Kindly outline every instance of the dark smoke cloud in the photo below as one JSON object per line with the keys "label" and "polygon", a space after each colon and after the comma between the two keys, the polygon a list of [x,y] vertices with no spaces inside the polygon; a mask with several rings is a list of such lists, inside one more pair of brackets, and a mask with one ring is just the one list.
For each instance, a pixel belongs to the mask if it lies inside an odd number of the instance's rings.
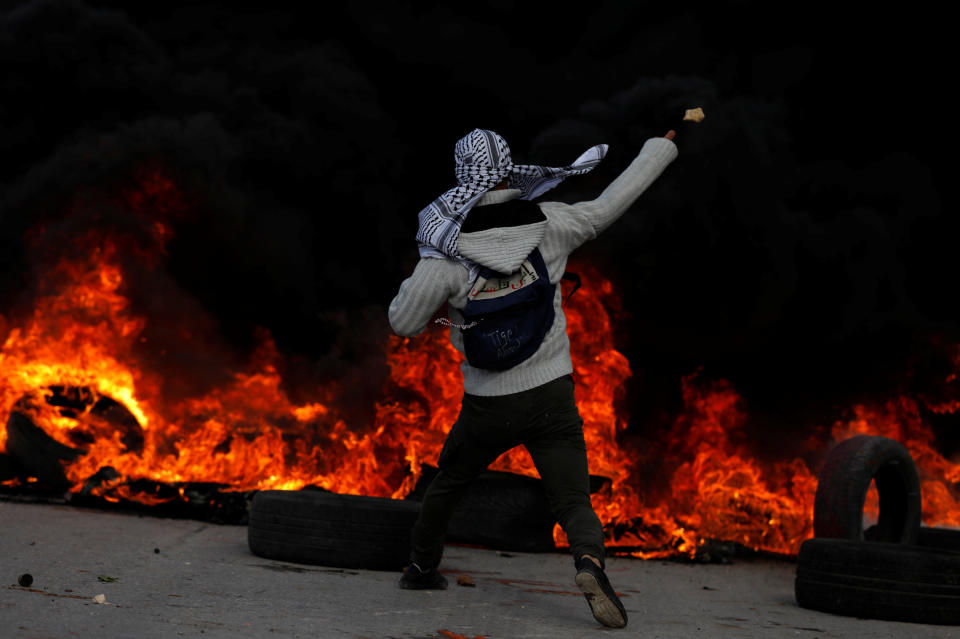
{"label": "dark smoke cloud", "polygon": [[[166,167],[189,199],[189,212],[174,221],[161,298],[181,300],[161,312],[158,295],[143,294],[136,302],[172,322],[179,312],[210,316],[210,329],[239,360],[255,345],[256,327],[268,328],[287,357],[292,379],[316,381],[348,371],[357,378],[350,404],[370,406],[385,373],[377,355],[388,333],[383,310],[417,259],[413,236],[418,210],[453,183],[452,150],[455,140],[476,126],[496,129],[510,142],[516,161],[563,165],[593,143],[608,142],[612,151],[595,172],[557,188],[549,197],[569,202],[593,197],[627,165],[646,139],[676,127],[681,156],[612,231],[582,251],[615,281],[631,317],[618,336],[637,373],[628,400],[637,425],[656,424],[676,408],[677,378],[703,364],[710,375],[729,377],[772,425],[806,418],[856,395],[889,392],[924,352],[930,335],[949,343],[959,337],[960,307],[949,291],[957,268],[951,256],[958,227],[948,189],[955,163],[941,161],[957,131],[947,122],[930,131],[929,107],[944,102],[949,83],[942,63],[949,34],[911,14],[821,15],[745,1],[688,10],[664,3],[599,2],[571,14],[506,0],[460,4],[358,0],[308,15],[300,5],[207,2],[183,7],[146,3],[35,0],[0,3],[0,311],[7,319],[28,305],[44,255],[31,252],[23,238],[40,223],[66,239],[93,221],[93,206],[145,165]],[[701,126],[680,126],[682,109],[702,104],[709,117]],[[890,34],[908,34],[925,24],[924,39],[908,49]],[[108,223],[130,230],[140,223],[116,209]]]}
{"label": "dark smoke cloud", "polygon": [[[382,292],[358,277],[346,278],[357,217],[386,218],[391,186],[374,180],[393,171],[403,157],[382,155],[377,149],[392,147],[390,122],[376,102],[376,91],[337,43],[302,42],[290,49],[275,43],[242,42],[225,33],[211,40],[209,31],[170,49],[150,38],[126,14],[73,1],[27,3],[3,16],[4,95],[4,120],[17,135],[3,136],[5,211],[4,245],[15,252],[25,228],[56,206],[46,200],[71,196],[85,185],[105,183],[159,154],[193,187],[203,189],[206,202],[202,215],[181,225],[172,249],[171,270],[219,315],[238,321],[240,335],[254,323],[272,324],[282,333],[303,333],[321,309],[357,304]],[[390,242],[376,231],[356,238],[367,246]],[[318,281],[323,281],[327,295],[317,296]]]}
{"label": "dark smoke cloud", "polygon": [[[759,94],[724,97],[717,83],[699,75],[640,79],[631,89],[583,103],[577,115],[560,120],[533,139],[534,154],[566,157],[595,138],[614,141],[606,168],[625,166],[645,139],[675,124],[662,115],[682,112],[684,105],[704,105],[708,124],[679,127],[680,157],[607,236],[585,249],[593,261],[601,262],[624,293],[625,308],[633,317],[622,338],[643,382],[632,396],[634,413],[658,419],[679,401],[673,379],[703,363],[710,374],[734,378],[755,406],[781,408],[792,403],[824,409],[856,393],[893,393],[903,381],[902,362],[917,332],[932,334],[937,322],[923,313],[920,302],[907,287],[919,230],[944,214],[931,171],[916,155],[893,151],[860,164],[825,153],[823,158],[798,158],[791,121],[798,106],[780,97],[788,83],[779,76]],[[772,58],[799,70],[808,66],[809,53],[794,50]],[[568,187],[559,199],[573,200],[592,197],[582,184]],[[754,64],[767,76],[771,55]],[[613,176],[598,170],[592,179],[608,179]]]}

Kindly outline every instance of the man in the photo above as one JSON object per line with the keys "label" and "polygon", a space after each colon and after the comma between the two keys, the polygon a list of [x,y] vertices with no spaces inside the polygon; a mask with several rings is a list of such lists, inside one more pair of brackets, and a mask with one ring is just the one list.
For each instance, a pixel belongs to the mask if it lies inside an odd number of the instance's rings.
{"label": "man", "polygon": [[[582,422],[575,404],[573,370],[559,283],[570,252],[611,226],[677,156],[673,132],[647,140],[637,157],[595,200],[571,204],[530,201],[568,177],[589,171],[605,156],[607,145],[594,146],[568,167],[556,168],[513,164],[507,143],[493,131],[475,129],[456,144],[455,156],[458,184],[421,211],[418,235],[421,259],[389,307],[389,320],[395,333],[408,337],[420,333],[443,303],[448,301],[451,343],[468,357],[463,363],[464,389],[461,412],[448,435],[438,461],[440,471],[427,490],[413,533],[411,563],[400,579],[400,587],[414,589],[446,589],[447,579],[438,571],[448,520],[468,484],[502,453],[522,443],[528,449],[545,486],[552,511],[568,536],[577,571],[575,579],[598,622],[611,627],[625,627],[628,616],[604,573],[604,538],[601,523],[592,509]],[[505,368],[474,365],[478,358],[464,346],[478,322],[465,323],[464,313],[469,300],[529,285],[544,270],[552,287],[543,331],[533,337],[522,360]]]}

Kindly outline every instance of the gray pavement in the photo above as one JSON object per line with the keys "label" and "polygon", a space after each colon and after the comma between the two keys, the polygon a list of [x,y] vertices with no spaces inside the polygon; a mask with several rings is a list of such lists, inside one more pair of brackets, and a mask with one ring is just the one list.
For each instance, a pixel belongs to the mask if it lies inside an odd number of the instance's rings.
{"label": "gray pavement", "polygon": [[[624,636],[676,638],[699,637],[783,637],[958,638],[958,628],[861,620],[800,609],[793,598],[794,563],[767,559],[740,560],[732,565],[703,565],[611,558],[607,570],[627,609],[630,623],[624,630],[607,630],[595,623],[581,594],[573,584],[573,565],[567,554],[513,554],[509,558],[491,550],[449,546],[442,568],[451,580],[451,590],[435,592],[402,591],[395,586],[399,573],[332,569],[273,561],[249,553],[245,528],[58,506],[0,502],[0,638],[135,637],[200,637],[437,638],[576,638],[608,633]],[[458,573],[473,577],[476,587],[454,586]],[[35,579],[28,589],[15,583],[23,572]],[[99,593],[105,595],[106,605],[92,602]],[[115,582],[102,582],[100,576],[115,578]]]}

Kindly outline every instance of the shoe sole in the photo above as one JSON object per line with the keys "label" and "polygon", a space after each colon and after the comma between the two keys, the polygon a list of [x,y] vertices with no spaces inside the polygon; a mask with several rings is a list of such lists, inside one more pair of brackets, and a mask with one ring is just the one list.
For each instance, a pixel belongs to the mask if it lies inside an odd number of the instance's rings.
{"label": "shoe sole", "polygon": [[603,590],[596,577],[586,571],[577,574],[575,580],[577,585],[587,600],[595,619],[602,624],[609,627],[620,628],[625,627],[626,623],[624,616],[619,609]]}

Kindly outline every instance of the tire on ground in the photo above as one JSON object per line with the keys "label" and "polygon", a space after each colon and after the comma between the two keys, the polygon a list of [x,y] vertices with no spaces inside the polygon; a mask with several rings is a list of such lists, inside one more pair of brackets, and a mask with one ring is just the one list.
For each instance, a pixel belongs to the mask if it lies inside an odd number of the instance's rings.
{"label": "tire on ground", "polygon": [[[508,472],[486,470],[479,474],[465,489],[450,518],[446,535],[446,541],[484,546],[505,551],[528,552],[554,552],[556,548],[553,537],[553,530],[557,520],[552,514],[545,489],[540,479]],[[422,501],[430,484],[440,470],[435,466],[423,465],[421,477],[414,490],[404,499]]]}
{"label": "tire on ground", "polygon": [[336,567],[399,570],[408,563],[412,529],[421,508],[418,503],[382,498],[348,495],[316,491],[272,491],[262,491],[255,495],[250,508],[248,532],[248,544],[253,554],[272,559],[301,563]]}
{"label": "tire on ground", "polygon": [[896,441],[885,437],[861,435],[843,441],[832,450],[820,473],[814,508],[814,537],[845,539],[856,541],[863,541],[863,506],[871,481],[875,481],[879,498],[879,514],[874,541],[907,544],[916,543],[920,525],[921,509],[921,488],[915,465],[908,451]]}
{"label": "tire on ground", "polygon": [[868,618],[934,624],[960,625],[960,552],[898,544],[815,538],[805,541],[800,550],[795,585],[796,599],[800,606],[829,613]]}

